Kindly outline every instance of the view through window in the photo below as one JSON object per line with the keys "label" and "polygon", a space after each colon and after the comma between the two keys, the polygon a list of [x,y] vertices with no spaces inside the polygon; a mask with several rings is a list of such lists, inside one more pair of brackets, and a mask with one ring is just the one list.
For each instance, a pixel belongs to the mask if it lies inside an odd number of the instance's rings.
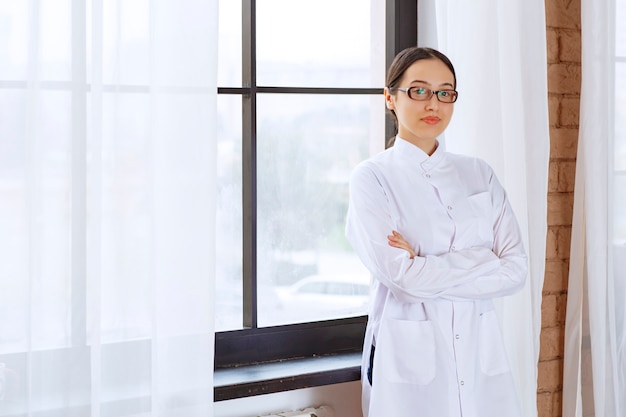
{"label": "view through window", "polygon": [[[370,276],[344,238],[344,228],[348,197],[348,179],[354,165],[383,149],[385,113],[382,92],[385,67],[385,5],[383,0],[354,0],[303,2],[284,0],[260,0],[253,2],[256,31],[241,22],[249,2],[222,0],[220,6],[218,81],[218,144],[219,178],[217,230],[218,245],[216,331],[236,330],[244,327],[245,280],[253,279],[256,284],[256,316],[260,327],[366,315]],[[245,124],[245,101],[255,94],[253,124]],[[249,207],[244,203],[246,186],[253,190],[255,197]],[[251,260],[244,255],[246,245],[253,245],[256,256]],[[246,58],[247,36],[253,40],[249,47],[256,60]],[[245,227],[251,216],[254,220],[252,229]],[[254,155],[250,158],[245,149],[253,149]],[[246,276],[246,270],[252,270],[254,276]]]}

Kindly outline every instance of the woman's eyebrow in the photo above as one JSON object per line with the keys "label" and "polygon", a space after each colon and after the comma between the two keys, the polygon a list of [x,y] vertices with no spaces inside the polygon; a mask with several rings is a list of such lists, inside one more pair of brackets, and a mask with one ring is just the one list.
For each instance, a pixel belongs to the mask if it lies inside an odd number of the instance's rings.
{"label": "woman's eyebrow", "polygon": [[[420,83],[425,84],[429,86],[433,86],[432,85],[430,82],[423,80],[413,80],[412,79],[411,84],[416,83]],[[447,82],[445,83],[440,84],[440,86],[448,86],[452,88],[454,88],[453,84]]]}

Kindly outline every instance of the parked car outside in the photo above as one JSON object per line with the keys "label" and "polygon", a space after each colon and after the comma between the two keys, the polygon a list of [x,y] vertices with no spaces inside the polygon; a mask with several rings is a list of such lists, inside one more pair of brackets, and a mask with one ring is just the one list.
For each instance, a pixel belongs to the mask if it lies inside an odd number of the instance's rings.
{"label": "parked car outside", "polygon": [[283,323],[292,323],[308,321],[324,320],[366,314],[369,298],[369,276],[357,275],[341,275],[315,275],[304,278],[289,286],[275,288],[277,296],[277,305],[276,318]]}

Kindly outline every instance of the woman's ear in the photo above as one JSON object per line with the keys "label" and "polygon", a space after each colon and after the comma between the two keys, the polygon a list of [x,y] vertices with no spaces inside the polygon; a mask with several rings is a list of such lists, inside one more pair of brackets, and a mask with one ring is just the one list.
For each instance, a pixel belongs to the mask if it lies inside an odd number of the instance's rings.
{"label": "woman's ear", "polygon": [[385,87],[384,90],[385,99],[386,107],[390,110],[395,110],[395,106],[394,97],[391,93],[388,87]]}

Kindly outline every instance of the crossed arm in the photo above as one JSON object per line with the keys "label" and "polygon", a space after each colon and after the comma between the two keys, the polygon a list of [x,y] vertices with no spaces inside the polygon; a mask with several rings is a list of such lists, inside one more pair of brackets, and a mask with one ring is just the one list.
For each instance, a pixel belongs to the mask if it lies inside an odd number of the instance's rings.
{"label": "crossed arm", "polygon": [[409,244],[404,238],[401,234],[394,230],[393,230],[391,235],[387,235],[389,246],[406,250],[410,254],[410,258],[413,259],[416,255],[416,254]]}
{"label": "crossed arm", "polygon": [[[350,200],[346,228],[346,236],[366,267],[384,285],[401,301],[410,302],[439,297],[451,299],[480,299],[497,297],[514,293],[523,286],[526,275],[526,258],[516,222],[503,190],[493,180],[497,215],[493,224],[494,240],[493,247],[475,246],[438,254],[421,254],[416,252],[401,234],[397,232],[396,224],[391,215],[390,203],[384,189],[371,186],[380,182],[371,170],[364,168],[353,173],[350,188]],[[402,255],[403,249],[409,256]]]}

